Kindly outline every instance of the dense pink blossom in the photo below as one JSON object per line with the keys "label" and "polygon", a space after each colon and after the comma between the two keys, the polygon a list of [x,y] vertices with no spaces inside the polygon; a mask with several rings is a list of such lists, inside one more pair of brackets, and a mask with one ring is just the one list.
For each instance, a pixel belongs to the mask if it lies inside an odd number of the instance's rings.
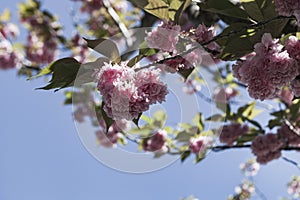
{"label": "dense pink blossom", "polygon": [[292,80],[290,84],[290,88],[291,88],[295,96],[299,97],[300,95],[300,79],[295,79],[293,80]]}
{"label": "dense pink blossom", "polygon": [[147,34],[146,40],[148,44],[149,47],[159,49],[165,52],[176,52],[176,45],[179,39],[179,35],[181,29],[179,25],[175,25],[173,21],[166,22],[168,21],[162,21],[158,26],[158,27]]}
{"label": "dense pink blossom", "polygon": [[295,59],[296,61],[300,62],[300,42],[298,38],[294,36],[290,36],[286,42],[285,41],[286,45],[285,48],[289,54],[291,58]]}
{"label": "dense pink blossom", "polygon": [[145,151],[151,151],[151,152],[160,150],[161,149],[162,149],[165,144],[166,140],[167,132],[163,130],[158,130],[158,131],[154,133],[154,135],[148,138],[143,140],[142,146]]}
{"label": "dense pink blossom", "polygon": [[287,85],[299,74],[298,67],[294,59],[289,56],[288,52],[283,50],[283,45],[280,44],[278,39],[273,40],[271,35],[269,33],[265,33],[262,38],[262,42],[255,45],[255,54],[246,58],[246,60],[242,61],[238,61],[233,67],[233,75],[240,81],[246,84],[250,96],[256,99],[264,100],[265,99],[270,99],[274,98],[278,96],[282,87]]}
{"label": "dense pink blossom", "polygon": [[191,138],[189,142],[189,147],[190,151],[196,154],[204,152],[208,147],[212,146],[213,142],[213,138],[208,136],[200,136],[196,138]]}
{"label": "dense pink blossom", "polygon": [[9,41],[4,39],[5,40],[0,40],[0,69],[7,69],[14,68],[18,66],[21,60],[21,58],[19,54],[14,51],[13,52],[13,48],[10,42]]}
{"label": "dense pink blossom", "polygon": [[148,110],[150,105],[158,102],[162,103],[165,99],[166,94],[168,93],[166,85],[160,80],[159,75],[159,70],[151,70],[147,69],[139,70],[136,73],[133,68],[130,68],[125,65],[128,64],[123,62],[119,65],[114,63],[114,65],[106,63],[102,67],[95,75],[96,81],[98,81],[98,88],[103,97],[105,104],[104,109],[108,116],[114,119],[124,119],[131,120],[137,118],[139,115],[141,113]]}
{"label": "dense pink blossom", "polygon": [[300,4],[299,0],[275,0],[275,4],[277,12],[281,15],[286,16],[290,16],[294,15],[297,19],[299,24],[300,22]]}
{"label": "dense pink blossom", "polygon": [[96,11],[100,9],[103,5],[103,1],[101,0],[72,0],[74,1],[78,1],[82,2],[81,9],[80,7],[81,12],[92,13],[94,11]]}
{"label": "dense pink blossom", "polygon": [[220,128],[220,137],[219,135],[220,142],[225,143],[229,145],[233,145],[233,144],[238,138],[240,136],[248,133],[249,129],[248,125],[245,124],[243,125],[236,122],[234,122],[228,125],[224,125],[224,126]]}
{"label": "dense pink blossom", "polygon": [[284,145],[284,141],[279,138],[276,134],[269,133],[265,135],[260,135],[255,138],[252,142],[251,149],[252,149],[252,153],[257,156],[257,162],[261,164],[265,164],[268,162],[272,160],[277,159],[281,156],[281,148],[283,148],[285,144]]}
{"label": "dense pink blossom", "polygon": [[209,41],[212,40],[215,34],[214,27],[207,27],[203,24],[199,24],[197,28],[195,29],[191,29],[189,35],[190,38],[196,41],[201,44]]}
{"label": "dense pink blossom", "polygon": [[227,88],[221,87],[217,87],[219,88],[216,88],[213,94],[213,100],[220,103],[227,103],[230,99],[234,97],[238,94],[237,90],[234,89],[230,87],[225,87]]}
{"label": "dense pink blossom", "polygon": [[292,128],[294,127],[289,127],[289,126],[285,124],[279,128],[277,132],[279,136],[280,137],[288,144],[292,146],[300,146],[300,137],[297,132],[300,132],[300,129],[298,127]]}
{"label": "dense pink blossom", "polygon": [[26,58],[32,62],[36,64],[42,64],[51,63],[56,57],[58,53],[57,46],[57,42],[52,39],[46,39],[44,40],[34,32],[30,32],[32,33],[28,36],[28,43],[25,49],[26,49]]}
{"label": "dense pink blossom", "polygon": [[280,100],[284,102],[288,105],[292,105],[293,97],[294,99],[294,94],[290,88],[283,88],[280,93],[279,96]]}

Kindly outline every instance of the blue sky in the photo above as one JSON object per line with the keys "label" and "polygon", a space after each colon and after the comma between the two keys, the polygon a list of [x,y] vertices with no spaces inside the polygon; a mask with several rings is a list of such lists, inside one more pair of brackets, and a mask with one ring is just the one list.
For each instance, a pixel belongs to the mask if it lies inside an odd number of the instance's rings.
{"label": "blue sky", "polygon": [[[45,84],[44,80],[26,81],[24,77],[17,77],[14,70],[0,72],[0,88],[1,94],[0,116],[0,200],[82,200],[86,199],[93,200],[105,199],[114,200],[120,199],[141,200],[151,200],[155,199],[174,200],[193,194],[201,200],[225,200],[228,195],[234,191],[234,187],[239,184],[243,176],[239,170],[239,164],[252,157],[250,150],[233,150],[216,153],[212,153],[201,163],[194,165],[193,160],[189,159],[183,164],[178,161],[163,169],[155,172],[143,174],[132,174],[119,172],[105,166],[90,155],[81,142],[72,119],[72,108],[61,105],[64,99],[63,92],[39,91],[33,89]],[[270,200],[278,199],[279,196],[287,196],[286,189],[286,184],[292,175],[296,175],[300,172],[293,166],[279,159],[263,167],[255,179],[258,186]],[[72,5],[69,0],[44,0],[44,7],[57,13],[62,20],[64,26],[71,22],[66,10]],[[0,11],[9,6],[14,11],[17,0],[0,0]],[[289,157],[299,161],[299,155],[292,153],[284,153]],[[73,31],[67,28],[67,32]]]}

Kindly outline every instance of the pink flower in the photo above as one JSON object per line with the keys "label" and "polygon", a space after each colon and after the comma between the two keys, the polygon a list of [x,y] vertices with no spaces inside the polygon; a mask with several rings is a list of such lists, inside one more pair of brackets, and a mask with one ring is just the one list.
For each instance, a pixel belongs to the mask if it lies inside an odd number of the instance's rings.
{"label": "pink flower", "polygon": [[166,85],[160,81],[159,76],[159,70],[153,70],[145,69],[135,72],[134,69],[127,67],[127,63],[122,62],[120,65],[116,64],[112,65],[105,62],[101,69],[96,72],[95,77],[98,82],[98,89],[102,95],[105,103],[104,109],[108,116],[114,119],[125,119],[129,120],[136,119],[139,115],[141,113],[148,110],[150,105],[158,102],[161,103],[165,101],[165,97],[168,93]]}
{"label": "pink flower", "polygon": [[14,53],[13,48],[11,44],[8,40],[0,40],[0,69],[5,69],[3,70],[14,68],[20,65],[21,60],[21,56],[15,52]]}
{"label": "pink flower", "polygon": [[277,135],[271,133],[264,135],[260,135],[255,138],[252,142],[251,149],[252,149],[252,153],[257,156],[257,162],[261,164],[265,164],[270,161],[276,159],[278,159],[281,155],[281,148],[285,147],[284,146],[284,144],[283,140],[280,140]]}
{"label": "pink flower", "polygon": [[50,63],[54,60],[58,53],[57,47],[57,43],[53,40],[52,39],[46,40],[44,40],[40,37],[34,32],[31,32],[31,33],[28,38],[28,43],[26,47],[26,58],[32,62],[36,64],[43,64]]}
{"label": "pink flower", "polygon": [[191,138],[189,142],[189,147],[190,151],[196,154],[202,153],[206,151],[205,150],[209,147],[212,146],[213,140],[211,137],[207,136],[200,136],[196,138]]}
{"label": "pink flower", "polygon": [[149,138],[143,140],[142,146],[145,151],[151,151],[151,152],[160,150],[161,149],[162,149],[165,144],[165,137],[167,136],[167,132],[163,130],[158,130],[154,135]]}
{"label": "pink flower", "polygon": [[297,126],[293,131],[292,128],[287,125],[282,125],[277,131],[278,134],[280,138],[281,138],[290,145],[295,146],[299,146],[300,144],[300,136],[296,133],[300,131],[300,130]]}
{"label": "pink flower", "polygon": [[300,95],[300,79],[296,79],[292,80],[290,84],[290,89],[291,87],[292,91],[296,97],[299,97]]}
{"label": "pink flower", "polygon": [[275,0],[275,4],[277,12],[281,15],[286,16],[291,16],[293,15],[297,17],[298,23],[300,22],[299,20],[300,2],[297,0]]}
{"label": "pink flower", "polygon": [[213,96],[213,100],[217,102],[223,103],[227,103],[230,99],[234,97],[238,94],[237,90],[234,89],[229,87],[223,88],[225,87],[219,87],[215,89]]}
{"label": "pink flower", "polygon": [[294,93],[290,90],[292,89],[287,88],[283,88],[280,93],[279,96],[280,100],[284,102],[289,105],[292,105],[292,101],[294,97]]}
{"label": "pink flower", "polygon": [[197,83],[197,81],[189,79],[185,82],[185,87],[184,85],[183,90],[185,93],[190,95],[196,93],[201,90],[201,88],[200,84]]}
{"label": "pink flower", "polygon": [[155,29],[151,32],[150,32],[146,38],[146,40],[150,48],[154,48],[159,49],[165,52],[176,52],[176,45],[179,39],[179,35],[181,29],[179,25],[175,25],[172,21],[166,22],[167,21],[162,21],[162,23]]}
{"label": "pink flower", "polygon": [[288,186],[287,192],[291,195],[293,195],[294,200],[295,199],[299,199],[300,195],[300,177],[298,176],[293,176],[291,181],[287,184]]}
{"label": "pink flower", "polygon": [[229,145],[233,145],[233,144],[238,138],[240,136],[244,134],[247,134],[249,130],[249,128],[247,124],[242,125],[238,123],[234,122],[234,123],[228,125],[224,125],[224,126],[220,128],[220,138],[219,136],[220,142],[225,143]]}
{"label": "pink flower", "polygon": [[300,62],[300,42],[297,37],[293,36],[290,36],[288,40],[286,41],[286,45],[285,47],[291,58],[295,59],[296,60],[299,62]]}
{"label": "pink flower", "polygon": [[280,90],[296,77],[299,73],[297,64],[289,55],[287,51],[283,51],[283,46],[280,44],[278,39],[273,40],[271,34],[265,33],[262,38],[261,43],[255,44],[255,54],[249,56],[243,61],[238,61],[233,67],[233,75],[240,81],[246,84],[250,96],[256,99],[264,100],[265,99],[271,99],[276,97],[280,94]]}

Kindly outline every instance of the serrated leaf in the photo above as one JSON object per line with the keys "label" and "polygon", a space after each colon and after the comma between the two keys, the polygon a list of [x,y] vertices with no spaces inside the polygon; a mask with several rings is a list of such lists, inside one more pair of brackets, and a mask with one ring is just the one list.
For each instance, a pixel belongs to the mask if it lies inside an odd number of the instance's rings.
{"label": "serrated leaf", "polygon": [[257,21],[263,21],[264,19],[264,15],[261,9],[262,8],[261,1],[253,0],[241,0],[242,5],[245,10],[251,18]]}
{"label": "serrated leaf", "polygon": [[79,69],[80,67],[80,63],[76,60],[73,58],[64,58],[54,62],[49,65],[38,74],[35,78],[44,75],[51,73],[52,73],[52,77],[48,85],[45,86],[37,89],[42,89],[47,90],[56,88],[55,92],[56,91],[63,88],[73,86]]}
{"label": "serrated leaf", "polygon": [[88,47],[94,49],[94,50],[110,59],[112,61],[118,63],[121,61],[120,56],[120,54],[117,45],[111,40],[102,38],[100,39],[91,40],[89,39],[83,38],[87,43]]}
{"label": "serrated leaf", "polygon": [[158,128],[162,128],[165,124],[167,117],[166,113],[164,111],[160,110],[158,112],[157,110],[154,114],[153,119],[153,125]]}

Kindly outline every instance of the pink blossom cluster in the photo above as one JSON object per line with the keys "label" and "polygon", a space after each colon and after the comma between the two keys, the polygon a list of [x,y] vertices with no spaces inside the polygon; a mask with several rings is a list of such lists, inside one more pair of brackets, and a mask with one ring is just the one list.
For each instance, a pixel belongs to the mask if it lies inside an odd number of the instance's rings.
{"label": "pink blossom cluster", "polygon": [[188,79],[187,81],[186,79],[185,86],[184,85],[183,90],[185,93],[190,95],[196,93],[201,90],[201,87],[199,83],[198,84],[196,80]]}
{"label": "pink blossom cluster", "polygon": [[117,64],[105,63],[95,74],[95,78],[98,83],[97,87],[103,97],[103,100],[105,103],[104,109],[107,115],[112,118],[117,120],[120,119],[125,119],[130,120],[138,118],[139,114],[143,112],[148,110],[150,105],[158,102],[161,103],[165,101],[165,97],[168,93],[166,85],[160,80],[159,75],[159,70],[145,69],[136,71],[132,68],[128,67],[126,62],[121,62],[121,65]]}
{"label": "pink blossom cluster", "polygon": [[168,22],[164,20],[159,24],[157,28],[148,33],[146,40],[150,48],[155,48],[163,51],[164,52],[170,52],[175,53],[177,52],[176,48],[176,44],[177,44],[179,40],[179,36],[181,29],[180,25],[175,25],[173,21],[168,21]]}
{"label": "pink blossom cluster", "polygon": [[250,200],[251,196],[253,195],[255,191],[255,187],[253,183],[253,182],[250,181],[245,179],[246,180],[243,180],[241,185],[240,185],[235,188],[236,198],[233,199],[246,200]]}
{"label": "pink blossom cluster", "polygon": [[4,70],[12,68],[19,67],[22,57],[22,56],[19,52],[15,51],[12,45],[9,41],[10,38],[15,38],[19,35],[19,31],[18,27],[14,24],[9,22],[8,23],[0,22],[0,69],[4,69]]}
{"label": "pink blossom cluster", "polygon": [[61,37],[61,25],[54,16],[50,16],[41,11],[37,6],[32,8],[34,14],[29,14],[26,12],[20,12],[20,19],[24,26],[29,29],[29,34],[27,38],[27,43],[25,46],[25,50],[26,58],[34,64],[32,65],[38,65],[47,64],[53,61],[56,57],[58,53],[58,48],[59,37]]}
{"label": "pink blossom cluster", "polygon": [[279,96],[280,100],[290,106],[291,104],[292,106],[292,102],[294,98],[294,94],[290,88],[286,87],[284,88],[283,88],[279,94]]}
{"label": "pink blossom cluster", "polygon": [[298,24],[300,24],[300,2],[297,0],[275,0],[275,4],[277,12],[281,15],[286,16],[290,16],[294,15],[297,19],[298,20]]}
{"label": "pink blossom cluster", "polygon": [[282,125],[277,131],[278,136],[284,140],[284,141],[287,145],[292,146],[300,147],[300,137],[297,132],[300,132],[300,129],[298,127],[292,128],[285,124],[286,125]]}
{"label": "pink blossom cluster", "polygon": [[212,137],[208,136],[201,136],[197,137],[194,137],[190,139],[189,144],[189,148],[191,152],[196,154],[200,154],[206,151],[206,149],[212,146],[214,141]]}
{"label": "pink blossom cluster", "polygon": [[213,100],[218,103],[225,103],[229,102],[230,99],[236,96],[237,96],[238,92],[238,91],[233,88],[229,87],[217,87],[214,92],[213,95]]}
{"label": "pink blossom cluster", "polygon": [[249,126],[246,124],[243,125],[239,123],[235,122],[232,123],[228,125],[224,125],[224,126],[220,128],[220,137],[219,135],[220,142],[224,143],[228,145],[233,145],[233,144],[240,136],[248,133],[249,131]]}
{"label": "pink blossom cluster", "polygon": [[16,38],[19,34],[19,30],[17,26],[15,24],[8,22],[10,23],[4,23],[0,25],[0,35],[7,39],[10,37]]}
{"label": "pink blossom cluster", "polygon": [[102,7],[103,7],[103,1],[101,0],[72,0],[75,1],[80,1],[82,4],[80,10],[81,12],[92,13],[93,11],[97,11],[98,10]]}
{"label": "pink blossom cluster", "polygon": [[14,51],[12,46],[10,42],[7,40],[5,39],[1,40],[0,38],[0,69],[4,69],[4,70],[17,67],[20,64],[22,56],[18,53]]}
{"label": "pink blossom cluster", "polygon": [[255,176],[258,172],[260,168],[260,164],[255,161],[257,160],[251,159],[246,162],[241,164],[240,163],[240,168],[244,175],[247,176]]}
{"label": "pink blossom cluster", "polygon": [[148,151],[152,152],[160,150],[164,147],[166,140],[167,132],[164,130],[158,130],[150,137],[143,140],[142,145],[144,151]]}
{"label": "pink blossom cluster", "polygon": [[278,159],[281,155],[281,150],[285,145],[284,141],[279,138],[277,134],[267,133],[269,134],[264,135],[260,135],[255,138],[252,142],[251,149],[252,149],[252,153],[257,156],[257,162],[261,164],[265,164],[270,161],[276,159]]}
{"label": "pink blossom cluster", "polygon": [[299,199],[300,197],[300,177],[298,176],[293,176],[291,181],[287,183],[288,187],[287,192],[291,195],[292,195],[294,199]]}
{"label": "pink blossom cluster", "polygon": [[72,48],[74,58],[78,60],[81,63],[85,62],[89,53],[90,52],[88,47],[86,43],[83,39],[79,34],[77,34],[73,36],[71,41],[72,41],[74,48]]}
{"label": "pink blossom cluster", "polygon": [[[267,99],[271,99],[277,97],[284,86],[289,86],[290,83],[296,78],[299,73],[299,66],[288,52],[289,50],[284,50],[284,46],[280,44],[278,39],[273,40],[271,34],[265,33],[262,38],[262,42],[255,45],[255,54],[249,56],[243,61],[238,61],[236,65],[233,66],[233,75],[240,81],[246,84],[249,94],[253,98],[263,100]],[[287,49],[290,47],[287,44]]]}
{"label": "pink blossom cluster", "polygon": [[28,43],[25,49],[26,51],[26,58],[32,62],[36,64],[44,64],[51,63],[56,57],[58,53],[57,46],[57,44],[53,39],[45,40],[37,35],[33,31],[28,37]]}
{"label": "pink blossom cluster", "polygon": [[104,120],[101,118],[99,121],[101,128],[102,129],[98,130],[95,132],[99,145],[106,147],[114,147],[116,143],[117,143],[119,139],[124,139],[124,135],[121,133],[126,130],[127,130],[129,123],[128,121],[124,120],[120,120],[115,122],[111,125],[106,134],[106,126]]}

